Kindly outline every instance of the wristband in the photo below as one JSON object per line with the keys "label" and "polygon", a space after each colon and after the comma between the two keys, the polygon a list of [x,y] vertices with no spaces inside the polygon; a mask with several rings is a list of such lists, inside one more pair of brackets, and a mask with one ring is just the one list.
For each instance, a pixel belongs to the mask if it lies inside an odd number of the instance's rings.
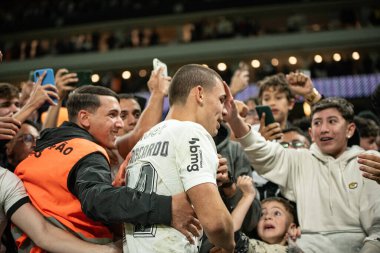
{"label": "wristband", "polygon": [[305,95],[305,99],[308,104],[312,105],[319,101],[321,97],[321,96],[317,89],[313,88],[312,93],[307,95],[306,97]]}

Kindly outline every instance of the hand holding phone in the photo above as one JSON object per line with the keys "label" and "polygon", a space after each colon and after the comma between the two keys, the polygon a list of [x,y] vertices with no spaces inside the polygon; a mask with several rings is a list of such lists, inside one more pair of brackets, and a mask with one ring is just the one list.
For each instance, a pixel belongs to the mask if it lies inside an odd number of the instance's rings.
{"label": "hand holding phone", "polygon": [[[41,69],[35,70],[33,76],[34,76],[34,80],[36,84],[33,89],[29,100],[36,104],[41,104],[37,107],[39,107],[45,102],[46,105],[56,105],[59,97],[57,93],[57,89],[55,86],[54,72],[52,69],[48,68],[46,69]],[[48,94],[48,98],[46,97]]]}
{"label": "hand holding phone", "polygon": [[76,71],[77,76],[78,80],[78,82],[74,83],[75,87],[80,87],[86,85],[91,85],[93,84],[92,79],[92,70],[79,70],[81,71]]}
{"label": "hand holding phone", "polygon": [[255,108],[258,114],[260,121],[264,112],[265,114],[265,126],[266,126],[270,124],[275,122],[275,120],[272,112],[270,107],[268,106],[259,105]]}
{"label": "hand holding phone", "polygon": [[54,73],[53,69],[49,68],[44,68],[46,69],[38,69],[33,72],[34,81],[36,84],[38,80],[43,73],[46,72],[46,74],[42,81],[41,86],[47,85],[48,84],[55,85]]}
{"label": "hand holding phone", "polygon": [[[282,135],[282,130],[279,123],[276,123],[273,116],[271,109],[269,106],[256,106],[256,110],[258,114],[260,121],[260,127],[259,131],[262,136],[267,140],[271,141],[277,139],[281,139],[283,134]],[[264,119],[265,118],[264,124],[263,126],[262,121],[263,113],[265,113]]]}
{"label": "hand holding phone", "polygon": [[154,58],[153,61],[153,70],[156,71],[162,67],[163,69],[162,74],[165,78],[166,77],[168,76],[168,72],[167,65],[159,60],[160,59]]}

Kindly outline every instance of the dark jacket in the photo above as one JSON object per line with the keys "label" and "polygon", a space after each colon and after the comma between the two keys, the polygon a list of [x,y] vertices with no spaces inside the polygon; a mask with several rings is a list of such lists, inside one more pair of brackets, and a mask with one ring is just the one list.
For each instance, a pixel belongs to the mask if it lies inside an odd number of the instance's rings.
{"label": "dark jacket", "polygon": [[[230,128],[222,123],[217,135],[214,138],[215,143],[217,148],[217,152],[227,159],[228,163],[227,163],[229,171],[235,181],[239,176],[246,175],[251,176],[252,172],[252,168],[243,148],[241,147],[240,143],[230,140]],[[249,209],[242,225],[242,231],[246,233],[250,232],[255,229],[261,215],[261,206],[259,201],[256,197],[252,204],[250,209]],[[222,194],[223,199],[227,207],[231,211],[235,208],[242,196],[242,192],[238,189],[236,194],[231,198],[227,198]]]}
{"label": "dark jacket", "polygon": [[[106,224],[126,222],[136,224],[161,224],[170,225],[171,221],[171,197],[158,195],[154,193],[150,194],[146,194],[124,186],[117,188],[112,187],[111,182],[110,166],[105,156],[100,153],[92,153],[79,161],[71,170],[67,181],[67,185],[70,192],[78,198],[81,203],[83,212],[91,219],[102,222]],[[58,128],[46,129],[41,133],[41,137],[37,142],[35,151],[38,152],[55,144],[63,141],[75,138],[83,138],[91,141],[96,142],[94,138],[84,129],[71,122],[65,122]]]}

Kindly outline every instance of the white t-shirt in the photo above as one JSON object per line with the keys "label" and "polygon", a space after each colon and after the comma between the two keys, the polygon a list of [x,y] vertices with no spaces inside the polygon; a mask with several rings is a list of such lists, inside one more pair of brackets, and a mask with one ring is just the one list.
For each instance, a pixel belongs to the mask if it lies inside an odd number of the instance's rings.
{"label": "white t-shirt", "polygon": [[[0,167],[0,202],[1,206],[0,211],[0,237],[1,237],[7,224],[7,219],[6,214],[11,207],[20,200],[27,197],[25,189],[21,181],[18,177],[8,170]],[[0,252],[4,252],[4,247],[0,242]]]}
{"label": "white t-shirt", "polygon": [[[141,138],[132,151],[132,155],[127,168],[127,186],[148,193],[154,192],[161,195],[171,196],[186,191],[195,186],[204,183],[211,183],[216,184],[216,173],[218,165],[217,151],[211,135],[199,124],[192,122],[172,120],[168,120],[162,122],[154,127]],[[164,225],[141,226],[129,224],[125,224],[125,233],[123,251],[132,253],[137,252],[198,252],[199,243],[195,245],[191,245],[188,241],[185,236],[175,229]],[[199,238],[195,238],[197,242]]]}

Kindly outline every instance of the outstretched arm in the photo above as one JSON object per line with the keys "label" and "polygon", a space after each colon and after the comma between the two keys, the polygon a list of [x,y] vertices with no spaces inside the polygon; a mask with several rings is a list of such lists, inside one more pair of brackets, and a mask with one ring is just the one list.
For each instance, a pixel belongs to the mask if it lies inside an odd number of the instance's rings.
{"label": "outstretched arm", "polygon": [[62,106],[63,101],[67,96],[68,92],[75,89],[75,87],[71,86],[69,86],[70,83],[77,82],[78,80],[76,73],[68,73],[68,69],[59,69],[56,74],[55,77],[56,86],[58,91],[59,99],[56,106],[49,106],[49,107],[45,121],[43,125],[43,128],[48,128],[57,127],[58,118],[60,109]]}
{"label": "outstretched arm", "polygon": [[241,229],[242,225],[247,213],[251,206],[253,201],[254,201],[256,195],[256,191],[253,185],[253,180],[251,177],[247,176],[240,176],[237,180],[237,187],[239,187],[243,194],[237,205],[231,214],[232,216],[234,231],[235,232]]}
{"label": "outstretched arm", "polygon": [[119,138],[117,142],[117,147],[119,152],[122,157],[126,157],[127,155],[132,149],[145,132],[149,130],[152,127],[160,122],[162,118],[164,97],[167,96],[170,83],[172,77],[163,77],[162,74],[163,68],[161,68],[156,72],[152,70],[151,76],[148,82],[148,86],[150,90],[151,94],[147,106],[142,113],[134,129],[129,133]]}
{"label": "outstretched arm", "polygon": [[244,119],[240,116],[232,95],[230,90],[227,84],[225,83],[224,82],[224,87],[227,95],[226,97],[225,106],[227,113],[224,117],[224,118],[230,126],[236,138],[239,138],[245,136],[250,130],[250,128],[247,123],[245,123]]}
{"label": "outstretched arm", "polygon": [[232,95],[235,95],[247,88],[249,83],[249,70],[239,69],[237,70],[236,70],[232,78],[231,77],[230,87]]}
{"label": "outstretched arm", "polygon": [[315,104],[317,102],[322,99],[322,97],[318,91],[315,88],[310,77],[309,77],[302,73],[298,72],[292,72],[287,75],[286,76],[287,82],[288,80],[289,87],[292,91],[295,94],[303,96],[307,102],[311,105]]}
{"label": "outstretched arm", "polygon": [[21,109],[18,113],[16,113],[13,117],[21,122],[24,122],[34,111],[38,109],[46,102],[47,102],[52,105],[56,105],[55,104],[53,100],[54,98],[58,99],[58,96],[56,87],[52,84],[41,86],[41,84],[46,74],[46,73],[47,72],[43,73],[35,84],[31,93],[30,97],[26,103]]}
{"label": "outstretched arm", "polygon": [[29,203],[27,203],[18,208],[11,217],[12,222],[29,236],[36,245],[50,252],[63,253],[67,252],[78,253],[100,253],[104,252],[113,253],[122,252],[121,249],[113,245],[100,245],[89,243],[79,239],[78,238],[63,230],[54,226],[44,219],[40,213]]}

